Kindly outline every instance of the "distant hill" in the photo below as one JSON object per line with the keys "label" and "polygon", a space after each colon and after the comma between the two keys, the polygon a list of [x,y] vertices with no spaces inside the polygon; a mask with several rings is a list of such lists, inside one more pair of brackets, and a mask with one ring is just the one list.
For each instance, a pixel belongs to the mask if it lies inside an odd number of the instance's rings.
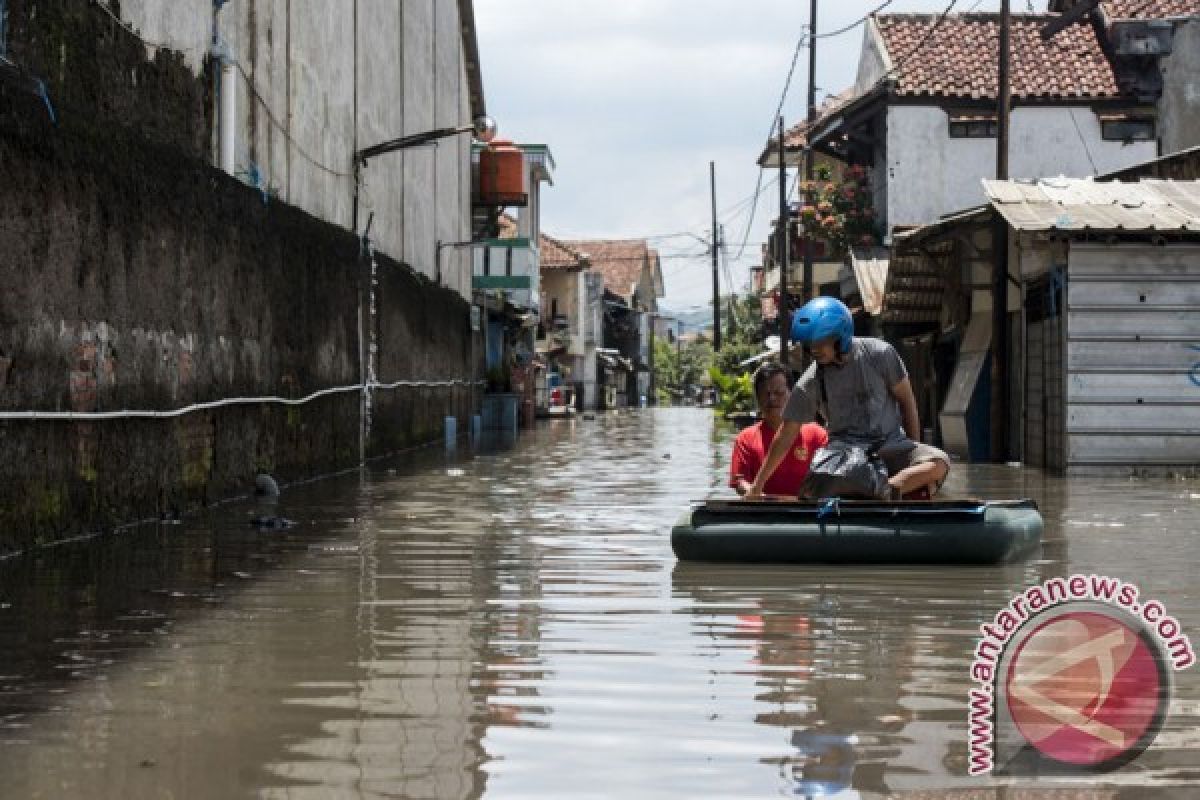
{"label": "distant hill", "polygon": [[712,309],[693,309],[695,310],[679,311],[663,310],[658,313],[669,316],[679,321],[682,333],[700,332],[712,327]]}

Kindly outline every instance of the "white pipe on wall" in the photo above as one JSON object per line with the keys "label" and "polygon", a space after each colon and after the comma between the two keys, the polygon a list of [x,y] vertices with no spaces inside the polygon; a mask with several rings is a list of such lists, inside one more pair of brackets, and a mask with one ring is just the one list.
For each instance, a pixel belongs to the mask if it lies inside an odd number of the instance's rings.
{"label": "white pipe on wall", "polygon": [[173,418],[196,412],[237,405],[274,404],[298,406],[328,395],[371,390],[393,390],[403,388],[446,388],[458,386],[481,386],[486,382],[462,379],[446,379],[442,380],[403,380],[387,383],[375,382],[323,389],[300,398],[287,398],[275,396],[227,398],[221,400],[198,403],[176,409],[162,410],[120,410],[100,412],[46,411],[0,411],[0,421],[28,420],[33,421],[91,421],[113,419],[152,418]]}

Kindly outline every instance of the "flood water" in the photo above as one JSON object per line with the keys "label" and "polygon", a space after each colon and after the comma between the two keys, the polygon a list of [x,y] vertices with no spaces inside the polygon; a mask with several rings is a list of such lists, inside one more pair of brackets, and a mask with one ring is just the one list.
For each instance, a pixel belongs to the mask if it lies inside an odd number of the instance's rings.
{"label": "flood water", "polygon": [[967,777],[966,702],[977,631],[1019,590],[1052,576],[1094,571],[1138,583],[1200,640],[1200,596],[1195,587],[1200,484],[1179,481],[1059,480],[1034,471],[992,466],[955,469],[946,488],[951,495],[1035,497],[1047,519],[1046,545],[1036,560],[995,568],[743,567],[678,564],[669,549],[669,528],[689,502],[724,484],[731,434],[702,409],[658,409],[542,423],[510,448],[451,457],[434,450],[371,466],[368,470],[286,489],[272,512],[300,523],[286,531],[257,531],[246,520],[265,509],[247,500],[171,525],[161,523],[0,563],[0,797],[195,798],[268,797],[536,798],[853,797],[1192,797],[1200,793],[1200,667],[1175,674],[1170,717],[1152,749],[1116,773],[1037,784],[1057,794],[1019,793],[1005,780]]}

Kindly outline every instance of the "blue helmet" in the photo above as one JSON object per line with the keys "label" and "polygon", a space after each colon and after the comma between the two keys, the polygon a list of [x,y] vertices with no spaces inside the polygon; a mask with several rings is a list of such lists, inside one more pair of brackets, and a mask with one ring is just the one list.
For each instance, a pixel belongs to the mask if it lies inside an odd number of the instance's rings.
{"label": "blue helmet", "polygon": [[841,353],[849,352],[853,335],[853,319],[850,311],[841,301],[830,297],[818,297],[808,302],[792,316],[791,339],[796,342],[809,343],[832,337],[836,339],[837,350]]}

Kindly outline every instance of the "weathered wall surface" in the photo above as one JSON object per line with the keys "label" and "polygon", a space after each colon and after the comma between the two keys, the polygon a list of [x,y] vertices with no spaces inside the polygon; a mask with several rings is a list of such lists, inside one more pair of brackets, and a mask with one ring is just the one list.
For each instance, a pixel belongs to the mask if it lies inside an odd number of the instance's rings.
{"label": "weathered wall surface", "polygon": [[[165,410],[236,397],[302,397],[322,389],[357,385],[361,379],[360,311],[364,330],[375,329],[376,373],[379,381],[469,379],[473,346],[466,301],[381,254],[376,259],[374,315],[370,311],[370,276],[353,233],[262,195],[209,165],[206,84],[181,58],[161,52],[150,62],[143,47],[89,4],[57,2],[12,3],[10,52],[24,67],[45,75],[59,120],[53,125],[41,98],[7,84],[0,92],[0,411],[62,411]],[[256,472],[269,471],[287,482],[359,463],[360,392],[350,390],[297,406],[260,404],[229,406],[163,419],[0,421],[0,553],[118,523],[180,510],[249,490]],[[443,415],[471,413],[470,388],[439,387],[375,391],[368,454],[381,454],[440,437]]]}
{"label": "weathered wall surface", "polygon": [[[407,134],[467,124],[471,116],[457,4],[448,0],[330,0],[296,3],[285,0],[239,0],[223,5],[216,28],[238,66],[236,163],[239,171],[253,174],[282,200],[343,228],[353,228],[353,152]],[[358,230],[374,212],[371,234],[381,251],[432,278],[436,272],[435,242],[469,240],[469,135],[460,135],[436,145],[378,156],[362,171]],[[199,77],[212,34],[211,0],[122,0],[118,14],[145,38],[183,52],[183,62]],[[470,297],[469,258],[463,250],[446,250],[442,255],[443,283]],[[214,164],[215,140],[204,140]]]}
{"label": "weathered wall surface", "polygon": [[[887,225],[920,225],[936,220],[939,216],[982,204],[985,200],[981,178],[994,176],[996,138],[949,138],[947,113],[939,108],[923,106],[892,106],[887,111],[888,181],[893,188],[887,198]],[[1155,141],[1128,143],[1102,140],[1099,118],[1089,107],[1016,107],[1010,117],[1010,176],[1015,179],[1058,176],[1079,177],[1106,173],[1156,157]]]}
{"label": "weathered wall surface", "polygon": [[1200,72],[1200,19],[1193,19],[1175,25],[1172,54],[1162,59],[1161,66],[1163,77],[1163,96],[1160,102],[1160,138],[1164,155],[1200,145],[1200,81],[1196,80]]}

